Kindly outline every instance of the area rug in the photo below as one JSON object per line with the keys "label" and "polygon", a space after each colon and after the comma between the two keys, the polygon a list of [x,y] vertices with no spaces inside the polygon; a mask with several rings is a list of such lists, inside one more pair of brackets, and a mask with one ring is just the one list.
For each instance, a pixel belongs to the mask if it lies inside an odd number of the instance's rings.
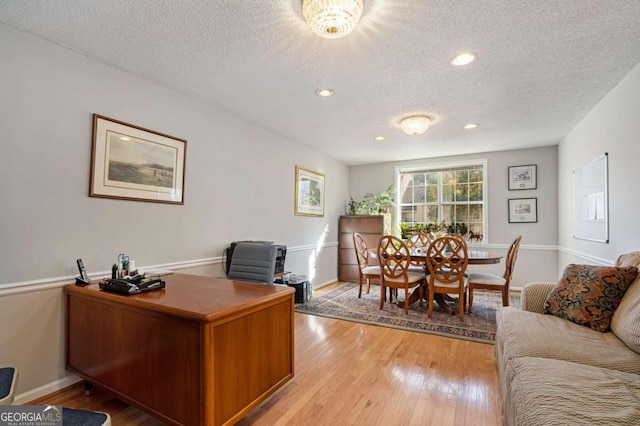
{"label": "area rug", "polygon": [[[380,289],[378,285],[371,285],[371,290],[369,294],[363,294],[361,299],[358,299],[358,283],[345,283],[303,304],[296,304],[296,312],[333,318],[374,325],[443,336],[491,344],[495,341],[496,322],[495,317],[497,309],[502,306],[501,295],[497,292],[475,291],[473,311],[471,315],[465,313],[464,322],[460,322],[457,310],[457,303],[450,302],[450,305],[455,305],[455,316],[442,311],[435,303],[432,319],[428,319],[426,301],[421,308],[417,302],[409,306],[409,314],[405,315],[404,309],[397,306],[394,299],[394,303],[385,303],[383,311],[379,309]],[[510,305],[519,307],[519,295],[511,295],[510,300]],[[400,290],[399,299],[404,301],[404,293]]]}

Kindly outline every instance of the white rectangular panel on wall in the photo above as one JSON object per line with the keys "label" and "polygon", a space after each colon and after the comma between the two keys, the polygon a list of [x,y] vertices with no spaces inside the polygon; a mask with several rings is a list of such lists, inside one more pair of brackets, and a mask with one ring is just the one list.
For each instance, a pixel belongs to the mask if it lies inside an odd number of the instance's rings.
{"label": "white rectangular panel on wall", "polygon": [[605,243],[609,243],[608,214],[608,154],[604,153],[595,159],[575,170],[573,178],[574,238]]}

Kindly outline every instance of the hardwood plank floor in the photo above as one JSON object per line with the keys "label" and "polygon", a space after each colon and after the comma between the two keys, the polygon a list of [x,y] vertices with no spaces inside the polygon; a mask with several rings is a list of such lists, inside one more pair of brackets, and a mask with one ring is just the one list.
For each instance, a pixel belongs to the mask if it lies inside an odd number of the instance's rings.
{"label": "hardwood plank floor", "polygon": [[[295,313],[296,362],[294,379],[237,424],[242,425],[496,425],[501,424],[501,406],[497,374],[493,354],[493,346],[490,345]],[[163,423],[97,389],[91,397],[85,397],[80,384],[32,402],[38,404],[48,403],[109,412],[114,425],[138,425],[155,426]]]}

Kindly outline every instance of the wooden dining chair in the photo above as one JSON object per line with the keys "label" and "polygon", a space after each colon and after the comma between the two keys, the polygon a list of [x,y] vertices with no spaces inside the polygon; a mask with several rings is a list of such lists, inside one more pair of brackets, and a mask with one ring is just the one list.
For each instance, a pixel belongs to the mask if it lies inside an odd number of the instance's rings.
{"label": "wooden dining chair", "polygon": [[[418,248],[426,251],[426,250],[431,242],[430,235],[429,233],[421,233],[423,232],[413,235],[408,239],[406,243],[409,249],[412,250]],[[409,272],[425,272],[425,267],[423,262],[413,260],[409,267]]]}
{"label": "wooden dining chair", "polygon": [[445,235],[447,236],[461,240],[465,242],[466,244],[466,242],[462,236],[462,235],[455,233]]}
{"label": "wooden dining chair", "polygon": [[378,249],[378,255],[381,273],[380,276],[381,292],[380,299],[380,310],[384,307],[386,288],[395,289],[405,289],[405,314],[408,314],[409,298],[409,288],[413,288],[419,285],[420,305],[422,305],[423,293],[423,288],[425,281],[425,276],[424,272],[413,272],[409,271],[411,260],[409,248],[401,239],[390,235],[385,235],[381,240]]}
{"label": "wooden dining chair", "polygon": [[466,305],[466,295],[468,287],[468,280],[465,274],[468,264],[468,251],[466,242],[462,239],[450,236],[446,236],[435,239],[427,249],[427,268],[429,273],[428,280],[428,317],[432,318],[434,297],[436,293],[449,294],[458,294],[459,315],[460,321],[464,321],[464,312]]}
{"label": "wooden dining chair", "polygon": [[370,279],[380,279],[380,267],[377,265],[370,265],[369,262],[370,254],[366,242],[360,233],[353,233],[353,239],[359,271],[359,289],[358,298],[361,298],[362,293],[363,281],[366,281],[366,293],[369,294],[370,290]]}
{"label": "wooden dining chair", "polygon": [[421,232],[413,235],[407,240],[407,245],[409,248],[418,247],[422,247],[427,248],[431,242],[430,234]]}
{"label": "wooden dining chair", "polygon": [[520,242],[522,237],[518,236],[511,245],[507,253],[505,269],[503,276],[489,273],[477,272],[471,272],[468,274],[469,286],[469,313],[472,313],[473,305],[473,298],[474,290],[479,289],[502,291],[502,298],[503,306],[509,306],[509,287],[518,253]]}

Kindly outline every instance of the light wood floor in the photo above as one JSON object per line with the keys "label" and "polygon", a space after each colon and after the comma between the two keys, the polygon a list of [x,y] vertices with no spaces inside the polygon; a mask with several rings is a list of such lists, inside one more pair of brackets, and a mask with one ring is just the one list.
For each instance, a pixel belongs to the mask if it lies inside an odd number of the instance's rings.
{"label": "light wood floor", "polygon": [[[484,344],[349,322],[295,313],[295,377],[267,401],[246,416],[239,425],[488,425],[497,425],[501,423],[499,386],[493,354],[493,346]],[[96,389],[91,397],[84,397],[82,385],[77,385],[32,402],[38,404],[48,403],[109,412],[114,425],[162,425],[159,421]]]}

